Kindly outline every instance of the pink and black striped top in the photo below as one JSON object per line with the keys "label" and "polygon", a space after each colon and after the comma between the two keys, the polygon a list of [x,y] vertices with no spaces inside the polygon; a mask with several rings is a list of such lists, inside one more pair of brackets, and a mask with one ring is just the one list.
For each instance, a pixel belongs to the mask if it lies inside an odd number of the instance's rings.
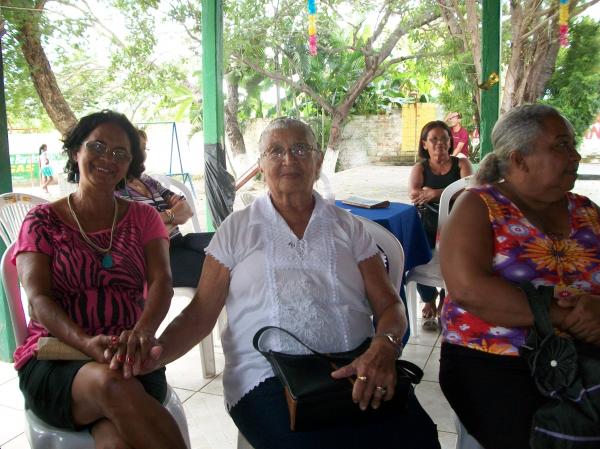
{"label": "pink and black striped top", "polygon": [[[31,210],[24,219],[11,259],[15,264],[17,255],[22,252],[39,252],[49,256],[52,275],[52,295],[69,317],[90,335],[106,334],[117,335],[123,330],[132,328],[140,317],[143,310],[145,297],[146,268],[144,245],[157,238],[169,239],[166,230],[156,210],[146,204],[130,202],[128,211],[115,227],[112,249],[113,266],[107,269],[102,267],[102,255],[88,246],[77,229],[62,221],[50,204],[39,205]],[[49,334],[47,330],[34,320],[30,320],[28,327],[28,337],[23,345],[17,348],[14,355],[15,368],[20,369],[33,355],[38,339]],[[110,239],[110,229],[86,234],[100,247],[108,247]]]}

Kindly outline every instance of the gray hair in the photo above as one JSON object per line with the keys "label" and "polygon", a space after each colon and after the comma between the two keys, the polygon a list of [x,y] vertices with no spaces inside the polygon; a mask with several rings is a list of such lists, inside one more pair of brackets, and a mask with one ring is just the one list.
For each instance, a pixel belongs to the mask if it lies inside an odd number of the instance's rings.
{"label": "gray hair", "polygon": [[501,116],[492,131],[492,145],[494,150],[483,159],[476,174],[476,180],[478,184],[495,183],[505,176],[509,163],[510,156],[513,151],[517,151],[524,155],[531,153],[534,147],[533,143],[544,131],[543,126],[545,120],[549,117],[560,117],[573,133],[573,128],[571,124],[558,110],[551,106],[543,104],[529,104],[516,107]]}
{"label": "gray hair", "polygon": [[259,150],[261,154],[266,150],[265,146],[268,135],[274,130],[279,129],[293,129],[298,128],[304,130],[307,143],[316,150],[319,150],[317,138],[310,126],[302,120],[289,117],[279,117],[270,122],[261,134],[258,142]]}

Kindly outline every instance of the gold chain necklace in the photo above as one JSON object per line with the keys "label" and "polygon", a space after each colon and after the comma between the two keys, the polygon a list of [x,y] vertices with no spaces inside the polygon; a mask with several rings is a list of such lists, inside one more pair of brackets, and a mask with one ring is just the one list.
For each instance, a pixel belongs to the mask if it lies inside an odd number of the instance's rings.
{"label": "gold chain necklace", "polygon": [[114,213],[110,236],[110,240],[108,248],[103,248],[94,243],[86,234],[81,225],[72,207],[70,199],[72,194],[67,195],[67,201],[70,212],[79,229],[81,236],[88,245],[97,251],[104,254],[102,261],[103,268],[112,268],[113,264],[113,259],[110,253],[112,248],[113,238],[117,215],[118,215],[118,203],[115,197],[114,199]]}

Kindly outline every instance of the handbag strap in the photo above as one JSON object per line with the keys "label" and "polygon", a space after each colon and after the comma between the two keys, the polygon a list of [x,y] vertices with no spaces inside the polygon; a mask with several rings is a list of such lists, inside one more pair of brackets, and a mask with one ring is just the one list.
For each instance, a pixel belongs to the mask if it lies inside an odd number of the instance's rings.
{"label": "handbag strap", "polygon": [[[258,330],[253,337],[253,347],[264,356],[268,358],[268,354],[273,351],[264,351],[259,348],[259,341],[261,336],[268,330],[278,330],[284,332],[314,354],[329,361],[337,359],[334,355],[319,352],[309,346],[291,332],[283,328],[276,326],[265,326]],[[421,380],[424,374],[423,370],[412,362],[405,360],[396,360],[397,375],[408,379],[413,384],[418,384]]]}
{"label": "handbag strap", "polygon": [[553,326],[552,325],[549,314],[549,310],[554,291],[553,287],[549,286],[540,286],[537,288],[533,286],[530,282],[525,282],[520,284],[521,289],[525,292],[530,307],[534,317],[534,327],[537,334],[541,339],[554,334]]}
{"label": "handbag strap", "polygon": [[255,349],[259,352],[264,355],[268,354],[271,351],[264,351],[259,348],[259,341],[261,336],[267,331],[272,329],[281,331],[285,333],[291,337],[311,352],[316,355],[328,359],[332,357],[323,353],[317,351],[306,344],[295,335],[291,332],[283,328],[276,326],[265,326],[258,330],[255,334],[253,338],[253,345]]}

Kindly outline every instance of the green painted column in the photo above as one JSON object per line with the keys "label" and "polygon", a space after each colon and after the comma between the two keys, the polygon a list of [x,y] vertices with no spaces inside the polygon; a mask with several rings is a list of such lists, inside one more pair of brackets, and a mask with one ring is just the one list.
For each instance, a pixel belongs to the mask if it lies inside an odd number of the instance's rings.
{"label": "green painted column", "polygon": [[482,76],[483,78],[481,88],[481,118],[480,135],[481,141],[480,150],[482,159],[488,153],[492,151],[491,140],[491,133],[499,115],[500,81],[499,83],[500,65],[501,13],[501,0],[484,0],[482,3]]}
{"label": "green painted column", "polygon": [[[0,193],[12,192],[12,184],[9,153],[7,120],[4,85],[3,60],[2,53],[2,37],[4,30],[0,28]],[[0,283],[0,361],[12,361],[12,357],[15,347],[15,342],[5,293],[1,281]],[[0,257],[4,254],[6,247],[0,239]]]}
{"label": "green painted column", "polygon": [[222,0],[202,0],[202,34],[203,120],[205,167],[205,189],[208,207],[207,214],[208,229],[213,231],[232,210],[235,194],[233,177],[226,171],[226,156],[224,144],[224,114],[223,91],[223,15]]}

